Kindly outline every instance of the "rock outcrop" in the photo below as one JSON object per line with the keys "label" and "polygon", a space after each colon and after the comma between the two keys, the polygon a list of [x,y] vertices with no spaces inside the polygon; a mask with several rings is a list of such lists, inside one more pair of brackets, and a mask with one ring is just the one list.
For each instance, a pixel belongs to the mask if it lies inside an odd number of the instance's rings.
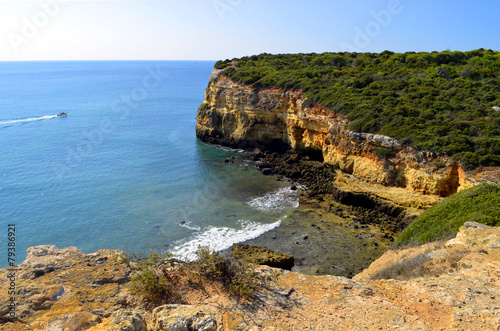
{"label": "rock outcrop", "polygon": [[[14,269],[0,269],[0,277],[5,280],[10,275],[14,275],[15,280],[13,290],[9,288],[8,282],[2,282],[0,289],[0,323],[4,323],[2,330],[29,330],[28,326],[33,330],[86,330],[100,323],[120,308],[129,307],[135,307],[138,301],[127,289],[126,283],[130,281],[130,269],[120,259],[116,251],[106,250],[101,250],[93,254],[84,254],[74,247],[60,249],[52,245],[43,245],[28,248],[26,260]],[[17,329],[11,324],[5,324],[11,320],[9,305],[13,297],[15,304],[15,314]]]}
{"label": "rock outcrop", "polygon": [[206,142],[240,148],[283,151],[289,149],[308,155],[346,173],[372,183],[405,188],[417,192],[445,197],[462,189],[470,187],[474,184],[465,174],[459,163],[444,155],[428,152],[418,152],[409,147],[403,146],[393,138],[374,134],[353,132],[348,129],[348,120],[343,116],[318,105],[308,107],[301,91],[295,90],[284,91],[278,88],[260,88],[235,82],[218,70],[213,70],[203,104],[198,110],[196,130],[197,136]]}
{"label": "rock outcrop", "polygon": [[242,259],[254,264],[259,265],[266,265],[271,267],[284,269],[287,270],[291,270],[294,265],[294,259],[293,255],[273,251],[266,248],[245,244],[238,243],[233,245],[231,249],[231,253],[234,257],[238,259]]}
{"label": "rock outcrop", "polygon": [[215,315],[218,313],[214,307],[206,306],[183,305],[174,304],[157,307],[153,311],[153,330],[162,331],[178,330],[193,331],[217,331],[217,321]]}
{"label": "rock outcrop", "polygon": [[[181,304],[169,304],[156,307],[141,303],[127,291],[129,268],[116,252],[103,250],[93,254],[83,254],[74,248],[58,249],[53,246],[38,246],[30,249],[26,261],[19,266],[16,281],[17,295],[16,322],[12,323],[8,318],[8,282],[2,282],[0,286],[0,330],[73,330],[106,331],[119,330],[133,331],[158,330],[351,330],[497,330],[500,326],[500,229],[474,223],[465,223],[456,238],[447,242],[429,244],[407,249],[387,252],[366,270],[352,279],[332,276],[310,276],[264,266],[256,268],[260,285],[253,299],[241,300],[218,288],[211,288],[209,283],[186,292]],[[0,268],[0,275],[4,280],[10,270]],[[34,277],[33,270],[46,270],[45,274]],[[58,266],[49,272],[46,266]]]}

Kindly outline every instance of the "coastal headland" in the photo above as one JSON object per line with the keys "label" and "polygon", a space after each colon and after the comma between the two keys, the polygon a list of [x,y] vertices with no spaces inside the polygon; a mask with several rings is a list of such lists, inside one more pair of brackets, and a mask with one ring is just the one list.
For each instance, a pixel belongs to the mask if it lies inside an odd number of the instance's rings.
{"label": "coastal headland", "polygon": [[[309,103],[301,90],[255,85],[236,81],[217,68],[212,72],[203,103],[198,110],[196,133],[199,138],[208,143],[249,150],[249,156],[264,174],[275,175],[281,180],[290,180],[290,185],[301,192],[300,206],[276,229],[265,234],[252,243],[284,253],[295,253],[295,268],[291,271],[265,266],[255,267],[252,296],[238,297],[221,282],[187,274],[174,264],[154,264],[144,267],[150,278],[142,278],[143,283],[153,285],[150,294],[169,293],[152,301],[134,293],[132,284],[137,281],[138,270],[122,251],[102,250],[92,254],[84,254],[74,247],[58,248],[49,244],[28,248],[26,260],[14,268],[0,268],[0,277],[10,280],[0,284],[0,329],[5,330],[128,330],[132,331],[163,330],[395,330],[498,330],[500,326],[500,228],[473,222],[463,224],[455,238],[400,249],[388,249],[398,233],[425,211],[450,196],[484,182],[499,184],[500,178],[499,167],[487,166],[473,169],[443,153],[424,151],[385,135],[353,131],[346,116],[315,103]],[[167,279],[169,283],[157,288],[160,279]]]}

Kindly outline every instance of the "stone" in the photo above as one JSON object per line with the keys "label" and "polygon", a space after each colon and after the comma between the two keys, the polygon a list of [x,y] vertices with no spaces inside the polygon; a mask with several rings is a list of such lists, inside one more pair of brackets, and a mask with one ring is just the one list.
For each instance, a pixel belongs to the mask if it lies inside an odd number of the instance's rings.
{"label": "stone", "polygon": [[155,308],[152,313],[153,317],[152,331],[217,331],[217,323],[216,316],[217,312],[215,308],[208,306],[182,305],[177,304],[172,304],[168,305],[165,305]]}
{"label": "stone", "polygon": [[262,174],[267,175],[271,175],[272,173],[272,169],[270,168],[264,168],[261,170]]}
{"label": "stone", "polygon": [[147,327],[142,315],[135,311],[120,309],[112,314],[109,318],[110,323],[106,331],[147,331]]}
{"label": "stone", "polygon": [[266,265],[271,267],[284,269],[287,270],[291,270],[294,265],[294,259],[293,255],[273,251],[266,248],[255,246],[253,245],[241,244],[233,244],[231,251],[233,256],[238,259],[243,259],[249,262],[259,265]]}
{"label": "stone", "polygon": [[89,328],[100,323],[101,319],[97,316],[91,313],[87,312],[76,312],[78,313],[64,315],[56,317],[50,320],[45,330],[48,331],[56,331],[65,330],[71,331],[84,330]]}
{"label": "stone", "polygon": [[446,243],[446,247],[464,248],[475,251],[479,251],[483,250],[488,251],[488,249],[500,248],[500,228],[496,227],[492,227],[475,222],[466,222],[461,228],[457,236]]}

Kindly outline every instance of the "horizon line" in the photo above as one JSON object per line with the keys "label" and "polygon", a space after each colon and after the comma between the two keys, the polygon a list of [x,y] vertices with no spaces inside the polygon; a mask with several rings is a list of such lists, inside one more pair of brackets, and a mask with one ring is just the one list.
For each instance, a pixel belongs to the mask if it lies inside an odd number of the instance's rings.
{"label": "horizon line", "polygon": [[66,60],[62,59],[48,60],[1,60],[0,58],[0,63],[11,62],[107,62],[116,62],[120,61],[125,62],[130,62],[134,61],[139,62],[139,61],[144,62],[148,61],[153,62],[153,61],[157,62],[162,61],[183,61],[202,62],[206,62],[219,61],[217,60],[193,60],[171,59],[167,59],[169,60],[163,59],[78,59]]}

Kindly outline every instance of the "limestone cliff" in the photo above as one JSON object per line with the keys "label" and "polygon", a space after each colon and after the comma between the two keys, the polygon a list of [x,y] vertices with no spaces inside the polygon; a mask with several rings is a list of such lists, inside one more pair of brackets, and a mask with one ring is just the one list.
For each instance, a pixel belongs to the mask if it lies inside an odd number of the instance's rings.
{"label": "limestone cliff", "polygon": [[253,148],[277,150],[291,149],[306,154],[354,176],[372,183],[405,188],[419,193],[446,196],[472,186],[473,182],[466,176],[459,163],[444,155],[428,152],[418,152],[409,147],[402,146],[398,141],[390,137],[366,133],[359,133],[348,130],[348,120],[343,116],[318,105],[308,106],[300,90],[284,91],[278,88],[259,88],[233,81],[219,70],[214,69],[205,93],[204,103],[198,110],[196,130],[197,136],[204,141],[239,148]]}

